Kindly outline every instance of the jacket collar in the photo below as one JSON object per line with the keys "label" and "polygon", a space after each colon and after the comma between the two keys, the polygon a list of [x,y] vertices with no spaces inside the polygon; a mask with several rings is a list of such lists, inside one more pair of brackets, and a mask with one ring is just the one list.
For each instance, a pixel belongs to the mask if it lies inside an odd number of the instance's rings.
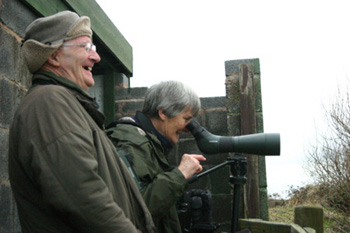
{"label": "jacket collar", "polygon": [[143,113],[139,111],[136,112],[135,121],[141,125],[144,130],[153,134],[156,135],[159,140],[164,148],[166,152],[167,152],[174,147],[173,143],[161,134],[159,132],[153,125],[150,119]]}
{"label": "jacket collar", "polygon": [[32,85],[58,85],[63,86],[74,91],[73,94],[81,104],[83,107],[101,129],[104,129],[104,122],[105,118],[103,114],[98,111],[98,105],[95,100],[95,98],[91,97],[89,93],[83,89],[77,84],[66,78],[58,76],[51,72],[45,71],[38,71],[33,75],[32,80]]}
{"label": "jacket collar", "polygon": [[94,100],[94,98],[90,96],[90,94],[79,86],[79,85],[68,79],[57,75],[51,72],[47,71],[42,71],[42,70],[35,73],[32,78],[32,85],[39,84],[48,84],[61,85],[77,91],[84,96],[89,99]]}

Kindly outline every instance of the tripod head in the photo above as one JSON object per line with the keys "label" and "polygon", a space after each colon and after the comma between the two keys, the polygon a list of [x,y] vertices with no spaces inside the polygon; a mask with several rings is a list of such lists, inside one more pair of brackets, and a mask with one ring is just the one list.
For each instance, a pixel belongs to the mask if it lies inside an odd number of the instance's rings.
{"label": "tripod head", "polygon": [[190,131],[194,137],[200,150],[204,153],[209,154],[232,152],[249,154],[264,155],[280,155],[280,134],[274,133],[263,133],[247,135],[239,136],[220,136],[212,134],[202,127],[196,120],[192,119],[190,123],[185,127]]}

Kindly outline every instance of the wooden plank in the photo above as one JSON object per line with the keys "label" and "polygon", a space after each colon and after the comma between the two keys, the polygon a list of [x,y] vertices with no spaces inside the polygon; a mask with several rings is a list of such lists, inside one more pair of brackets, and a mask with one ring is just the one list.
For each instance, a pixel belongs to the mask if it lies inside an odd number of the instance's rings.
{"label": "wooden plank", "polygon": [[59,0],[50,0],[50,1],[49,5],[47,0],[21,0],[24,2],[29,6],[41,16],[48,16],[56,13],[60,11],[66,10],[68,9],[66,4],[63,1]]}
{"label": "wooden plank", "polygon": [[94,32],[103,42],[112,53],[123,65],[129,72],[125,74],[133,73],[133,58],[132,47],[105,13],[101,8],[96,2],[95,0],[86,0],[82,1],[72,0],[65,0],[79,15],[86,15],[90,17],[91,21],[91,26]]}
{"label": "wooden plank", "polygon": [[[254,64],[240,64],[239,67],[240,98],[241,124],[241,134],[243,135],[256,133],[256,124],[255,103],[254,80]],[[246,208],[248,216],[248,218],[260,218],[259,190],[259,178],[258,155],[245,155],[247,159],[247,182],[245,187],[246,189],[246,196],[247,204]]]}

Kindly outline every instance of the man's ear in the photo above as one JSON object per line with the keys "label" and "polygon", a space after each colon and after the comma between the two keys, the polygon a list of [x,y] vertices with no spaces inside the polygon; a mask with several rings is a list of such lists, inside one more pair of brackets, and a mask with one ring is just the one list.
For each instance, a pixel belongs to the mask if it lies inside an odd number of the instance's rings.
{"label": "man's ear", "polygon": [[164,120],[168,117],[164,114],[163,109],[159,109],[158,112],[159,118],[162,120]]}
{"label": "man's ear", "polygon": [[60,61],[56,50],[48,59],[47,62],[48,64],[55,67],[59,67],[60,63],[59,61]]}

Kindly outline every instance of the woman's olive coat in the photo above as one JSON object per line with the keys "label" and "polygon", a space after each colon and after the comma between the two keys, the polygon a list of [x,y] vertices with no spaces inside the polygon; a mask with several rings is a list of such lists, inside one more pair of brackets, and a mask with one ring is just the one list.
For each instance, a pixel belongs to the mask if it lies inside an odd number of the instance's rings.
{"label": "woman's olive coat", "polygon": [[159,233],[177,233],[182,232],[177,213],[175,203],[182,194],[187,185],[187,181],[177,167],[169,165],[168,161],[165,155],[163,146],[155,134],[146,130],[150,128],[154,131],[153,124],[139,111],[136,116],[143,119],[142,125],[144,129],[128,124],[119,124],[108,131],[113,142],[117,147],[122,149],[129,157],[130,162],[139,180],[142,191],[143,197],[152,215],[154,222]]}
{"label": "woman's olive coat", "polygon": [[11,185],[18,209],[22,232],[62,232],[69,233],[74,232],[93,233],[116,232],[124,233],[137,232],[154,232],[154,227],[151,216],[133,179],[119,158],[113,145],[103,131],[104,116],[97,110],[92,98],[76,84],[66,79],[47,72],[40,72],[33,77],[33,85],[16,113],[10,130],[9,149],[9,173]]}

